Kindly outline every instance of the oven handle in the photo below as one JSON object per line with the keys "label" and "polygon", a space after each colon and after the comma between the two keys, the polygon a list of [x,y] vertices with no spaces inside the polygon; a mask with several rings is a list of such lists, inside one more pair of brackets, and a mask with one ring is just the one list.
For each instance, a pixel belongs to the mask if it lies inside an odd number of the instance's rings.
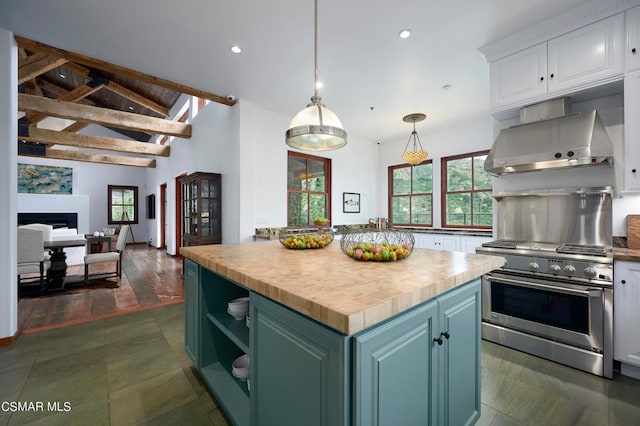
{"label": "oven handle", "polygon": [[597,289],[590,288],[583,290],[579,290],[536,283],[500,277],[495,277],[489,274],[487,276],[489,281],[497,281],[524,287],[536,288],[544,290],[551,290],[555,292],[568,294],[572,295],[594,297],[601,297],[602,293],[602,289],[596,288]]}

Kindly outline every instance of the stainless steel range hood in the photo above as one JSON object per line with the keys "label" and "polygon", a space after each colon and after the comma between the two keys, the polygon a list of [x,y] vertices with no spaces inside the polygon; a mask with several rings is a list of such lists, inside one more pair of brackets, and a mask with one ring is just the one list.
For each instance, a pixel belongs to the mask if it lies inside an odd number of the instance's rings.
{"label": "stainless steel range hood", "polygon": [[487,172],[494,175],[599,164],[612,164],[613,146],[605,128],[595,110],[587,113],[570,113],[570,98],[564,97],[523,108],[520,113],[521,124],[500,131],[486,159],[484,166]]}

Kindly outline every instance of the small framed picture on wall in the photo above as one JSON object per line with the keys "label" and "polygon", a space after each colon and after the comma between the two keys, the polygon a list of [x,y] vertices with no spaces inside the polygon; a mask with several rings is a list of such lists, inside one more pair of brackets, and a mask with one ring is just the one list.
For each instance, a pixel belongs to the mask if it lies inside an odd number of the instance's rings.
{"label": "small framed picture on wall", "polygon": [[360,193],[351,193],[343,192],[343,213],[360,213]]}

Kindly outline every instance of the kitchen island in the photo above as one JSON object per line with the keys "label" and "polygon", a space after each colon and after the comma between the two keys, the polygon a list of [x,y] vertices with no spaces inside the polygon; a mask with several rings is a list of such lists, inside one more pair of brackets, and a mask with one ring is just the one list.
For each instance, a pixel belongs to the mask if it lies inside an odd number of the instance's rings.
{"label": "kitchen island", "polygon": [[[409,258],[396,262],[358,262],[344,255],[336,243],[318,250],[288,250],[276,242],[183,247],[180,252],[185,258],[186,340],[185,348],[196,368],[232,422],[241,425],[314,425],[455,424],[474,423],[480,415],[480,275],[504,265],[504,258],[416,248]],[[250,327],[227,314],[227,301],[244,296],[250,296]],[[231,363],[242,354],[250,355],[250,386],[233,376]]]}

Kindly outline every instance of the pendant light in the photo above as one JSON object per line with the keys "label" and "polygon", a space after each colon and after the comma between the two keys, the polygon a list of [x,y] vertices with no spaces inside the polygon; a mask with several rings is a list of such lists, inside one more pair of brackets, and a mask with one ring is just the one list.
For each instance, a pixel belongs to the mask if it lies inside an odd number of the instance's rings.
{"label": "pendant light", "polygon": [[311,98],[311,102],[293,118],[286,133],[286,144],[297,149],[311,151],[321,151],[337,149],[343,147],[347,142],[347,134],[343,127],[341,122],[335,114],[321,103],[321,98],[318,94],[317,83],[318,69],[317,64],[318,4],[318,0],[314,0],[314,94]]}
{"label": "pendant light", "polygon": [[[419,137],[415,129],[415,123],[423,121],[426,117],[426,115],[422,113],[413,113],[403,117],[404,122],[413,122],[413,130],[409,137],[402,156],[403,160],[410,165],[416,165],[426,160],[428,153],[423,150]],[[407,151],[407,149],[413,140],[412,151]]]}

